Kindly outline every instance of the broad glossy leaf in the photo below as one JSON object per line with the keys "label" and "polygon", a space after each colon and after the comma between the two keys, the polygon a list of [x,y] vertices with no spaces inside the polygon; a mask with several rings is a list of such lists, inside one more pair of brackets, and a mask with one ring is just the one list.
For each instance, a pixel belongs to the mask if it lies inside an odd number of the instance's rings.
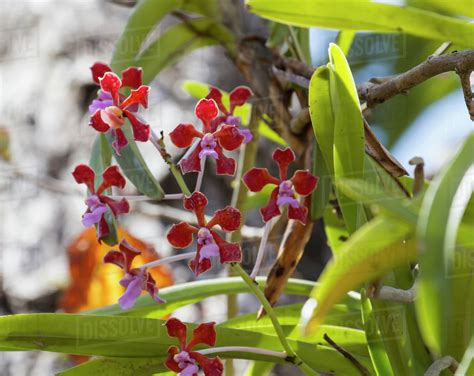
{"label": "broad glossy leaf", "polygon": [[346,197],[338,187],[338,183],[341,179],[349,177],[353,178],[362,177],[364,173],[365,146],[363,121],[357,91],[353,77],[345,56],[337,45],[331,43],[329,51],[330,62],[329,67],[331,101],[334,117],[334,174],[336,191],[340,207],[348,230],[351,234],[367,220],[362,205]]}
{"label": "broad glossy leaf", "polygon": [[341,30],[338,35],[335,43],[340,47],[343,53],[347,56],[349,52],[356,34],[356,32],[355,31],[347,30]]}
{"label": "broad glossy leaf", "polygon": [[414,240],[408,240],[413,231],[413,227],[397,219],[379,216],[363,226],[348,239],[340,248],[336,257],[328,263],[319,280],[320,284],[312,291],[311,296],[317,303],[312,316],[306,326],[306,334],[314,333],[321,324],[333,305],[340,301],[347,292],[358,287],[365,282],[370,281],[402,264],[416,259],[416,245]]}
{"label": "broad glossy leaf", "polygon": [[362,320],[364,325],[369,354],[376,373],[379,376],[387,376],[394,375],[387,353],[384,346],[383,339],[374,316],[372,305],[370,299],[368,299],[364,290],[361,291],[361,310]]}
{"label": "broad glossy leaf", "polygon": [[332,178],[326,165],[326,162],[320,149],[319,145],[316,141],[314,145],[312,171],[313,175],[319,178],[317,186],[311,197],[311,219],[315,221],[323,216],[332,192]]}
{"label": "broad glossy leaf", "polygon": [[[248,286],[238,277],[231,277],[229,278],[215,278],[207,280],[190,282],[164,288],[160,290],[160,296],[167,302],[163,304],[158,304],[147,296],[140,297],[132,309],[124,311],[117,305],[109,306],[86,312],[88,314],[112,315],[133,316],[153,317],[158,318],[173,312],[177,308],[194,303],[212,296],[231,294],[244,293],[248,292]],[[314,286],[314,282],[296,279],[290,279],[285,288],[285,293],[290,294],[308,296],[311,292]],[[257,280],[260,286],[264,286],[266,279],[258,277]]]}
{"label": "broad glossy leaf", "polygon": [[362,30],[381,32],[403,32],[421,37],[443,41],[449,40],[462,46],[472,47],[474,43],[472,36],[474,30],[474,26],[467,21],[445,16],[432,12],[413,7],[355,0],[349,1],[315,0],[247,0],[250,11],[262,17],[286,24],[305,27],[320,27],[333,29]]}
{"label": "broad glossy leaf", "polygon": [[474,7],[471,0],[455,0],[451,1],[439,0],[432,0],[428,1],[422,0],[410,0],[411,5],[425,9],[433,9],[438,11],[460,16],[466,16],[474,19]]}
{"label": "broad glossy leaf", "polygon": [[[439,354],[448,354],[460,358],[468,344],[473,328],[472,318],[466,305],[472,301],[474,292],[472,282],[473,269],[471,263],[466,261],[473,255],[471,251],[461,249],[456,247],[456,240],[460,223],[467,204],[472,192],[471,183],[460,185],[474,163],[474,132],[467,139],[452,161],[447,165],[431,184],[424,197],[417,230],[419,243],[422,253],[420,260],[420,272],[418,289],[419,295],[415,303],[419,320],[424,338],[430,348]],[[456,262],[456,257],[460,257],[460,262]]]}
{"label": "broad glossy leaf", "polygon": [[[114,158],[120,166],[122,171],[129,180],[133,183],[140,193],[156,200],[160,200],[164,197],[164,192],[161,186],[148,167],[133,138],[130,124],[127,122],[122,128],[128,140],[128,145],[123,148],[119,156],[114,150]],[[112,143],[112,135],[109,131],[106,136],[110,144]]]}

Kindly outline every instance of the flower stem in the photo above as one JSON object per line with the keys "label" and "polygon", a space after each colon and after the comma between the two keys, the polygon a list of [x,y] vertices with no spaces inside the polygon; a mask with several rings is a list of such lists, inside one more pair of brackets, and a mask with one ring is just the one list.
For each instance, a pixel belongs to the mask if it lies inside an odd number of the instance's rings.
{"label": "flower stem", "polygon": [[198,174],[195,188],[195,192],[196,192],[200,191],[204,175],[204,173],[206,162],[206,156],[203,156],[203,157],[200,162],[200,166],[201,168]]}
{"label": "flower stem", "polygon": [[[115,200],[127,199],[125,200],[132,201],[155,201],[157,200],[144,195],[114,195],[108,197]],[[180,200],[184,197],[182,193],[177,193],[175,194],[165,194],[162,199],[163,200]]]}
{"label": "flower stem", "polygon": [[194,252],[188,252],[190,253],[185,253],[167,257],[141,265],[140,269],[152,268],[161,265],[188,259],[195,257],[196,253]]}
{"label": "flower stem", "polygon": [[265,225],[263,234],[260,243],[256,261],[254,267],[250,276],[253,280],[256,278],[258,273],[265,254],[266,252],[266,248],[268,237],[272,227],[272,219],[270,219]]}
{"label": "flower stem", "polygon": [[285,334],[278,320],[278,318],[272,306],[265,296],[263,291],[259,288],[258,283],[249,276],[241,266],[239,263],[230,263],[231,267],[244,281],[260,302],[264,308],[273,325],[277,335],[287,355],[287,360],[300,368],[307,375],[317,375],[317,373],[301,360],[287,341]]}
{"label": "flower stem", "polygon": [[256,354],[263,355],[284,359],[288,356],[286,352],[278,352],[270,350],[252,347],[240,346],[227,346],[223,347],[217,347],[200,350],[196,351],[204,355],[209,355],[217,353],[230,352],[243,352]]}
{"label": "flower stem", "polygon": [[163,134],[161,135],[161,139],[152,129],[150,139],[151,143],[153,144],[169,167],[170,171],[174,177],[177,183],[184,194],[189,196],[191,193],[185,182],[181,173],[174,162],[172,161],[171,157],[166,150],[164,143]]}

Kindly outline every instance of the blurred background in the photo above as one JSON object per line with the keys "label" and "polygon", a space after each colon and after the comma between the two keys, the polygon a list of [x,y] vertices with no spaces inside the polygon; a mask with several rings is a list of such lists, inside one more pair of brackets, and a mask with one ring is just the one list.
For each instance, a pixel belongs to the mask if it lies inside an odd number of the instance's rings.
{"label": "blurred background", "polygon": [[[93,231],[84,231],[80,221],[84,208],[84,192],[72,179],[71,172],[76,164],[87,162],[96,132],[88,126],[87,107],[98,89],[92,82],[89,67],[96,61],[109,62],[116,42],[131,12],[128,1],[83,0],[57,1],[0,1],[0,314],[65,311],[74,312],[114,303],[121,293],[118,283],[120,271],[102,265],[101,260],[108,248],[96,244]],[[428,174],[434,174],[451,155],[472,126],[465,107],[457,76],[447,73],[420,85],[407,95],[394,98],[369,114],[369,121],[380,138],[407,169],[408,160],[416,155],[424,158]],[[196,122],[193,113],[195,101],[182,88],[184,80],[196,80],[212,84],[227,90],[245,82],[219,47],[206,47],[193,52],[176,64],[167,68],[153,81],[147,120],[155,131],[170,132],[179,122]],[[348,55],[357,83],[402,72],[423,61],[439,47],[438,43],[400,35],[358,34]],[[165,238],[166,228],[186,215],[179,202],[156,205],[142,202],[133,204],[131,214],[123,218],[122,227],[126,237],[144,252],[144,262],[169,255],[172,251]],[[0,375],[49,375],[82,360],[48,353],[13,353],[0,353]],[[314,230],[315,234],[295,275],[315,280],[330,256],[319,224]],[[178,310],[175,315],[188,321],[212,320],[223,321],[226,314],[224,297],[215,297],[200,304]],[[228,205],[232,193],[229,179],[210,176],[205,176],[204,193],[215,198],[209,210]],[[313,66],[327,63],[327,44],[335,40],[337,32],[315,29],[310,31],[310,48]],[[177,187],[167,175],[166,166],[151,145],[139,145],[152,170],[160,180],[168,193],[176,192]],[[188,281],[193,277],[184,262],[155,272],[161,286]],[[249,215],[247,237],[244,245],[245,263],[252,264],[257,242],[259,218],[256,212]],[[274,147],[268,140],[261,140],[259,165],[269,166],[268,151]],[[239,297],[246,312],[258,310],[258,306],[253,298],[244,295]],[[265,34],[265,23],[250,15],[246,15],[260,33]],[[276,250],[268,252],[263,273],[269,271]],[[159,27],[165,29],[174,20],[170,16]],[[223,275],[223,271],[215,267],[211,273]],[[178,150],[168,146],[172,155],[178,155]],[[135,193],[129,184],[128,193]]]}

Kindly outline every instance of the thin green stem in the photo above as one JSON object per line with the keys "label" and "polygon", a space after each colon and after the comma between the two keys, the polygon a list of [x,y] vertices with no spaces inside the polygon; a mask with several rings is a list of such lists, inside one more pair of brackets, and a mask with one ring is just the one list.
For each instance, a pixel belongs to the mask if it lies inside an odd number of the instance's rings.
{"label": "thin green stem", "polygon": [[288,356],[286,360],[297,366],[307,375],[319,375],[301,360],[288,342],[284,332],[278,320],[278,318],[272,306],[265,296],[263,291],[259,288],[258,283],[252,279],[238,263],[232,263],[231,267],[245,282],[264,308],[273,325],[280,342]]}
{"label": "thin green stem", "polygon": [[174,177],[177,183],[184,194],[188,196],[192,194],[191,193],[185,182],[181,173],[174,162],[173,162],[171,157],[166,150],[164,143],[163,134],[160,138],[152,129],[151,134],[150,140],[162,157],[164,161],[168,164],[170,171]]}

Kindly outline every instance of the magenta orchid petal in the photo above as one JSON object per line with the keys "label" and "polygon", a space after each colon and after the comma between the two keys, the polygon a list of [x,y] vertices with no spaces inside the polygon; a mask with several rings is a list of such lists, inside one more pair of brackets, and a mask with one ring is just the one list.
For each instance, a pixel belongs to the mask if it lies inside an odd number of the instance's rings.
{"label": "magenta orchid petal", "polygon": [[299,206],[299,202],[296,198],[292,197],[284,196],[280,196],[277,200],[277,205],[280,206],[289,205],[294,208],[298,208],[300,205]]}
{"label": "magenta orchid petal", "polygon": [[118,301],[122,309],[126,310],[132,308],[135,303],[136,299],[141,295],[141,281],[140,276],[134,276],[130,278],[127,274],[120,282],[121,285],[125,287],[126,285],[126,290],[124,294],[120,297]]}
{"label": "magenta orchid petal", "polygon": [[246,144],[252,141],[253,137],[253,136],[250,130],[245,128],[238,128],[239,131],[242,136],[244,136],[244,139],[243,144]]}
{"label": "magenta orchid petal", "polygon": [[205,259],[209,259],[212,257],[216,257],[220,255],[219,251],[219,247],[215,243],[211,243],[211,244],[204,245],[201,249],[199,258],[199,262],[201,262]]}
{"label": "magenta orchid petal", "polygon": [[95,207],[88,212],[84,213],[83,217],[82,218],[82,223],[84,227],[89,227],[99,223],[102,217],[106,212],[108,208],[103,204],[101,203]]}

